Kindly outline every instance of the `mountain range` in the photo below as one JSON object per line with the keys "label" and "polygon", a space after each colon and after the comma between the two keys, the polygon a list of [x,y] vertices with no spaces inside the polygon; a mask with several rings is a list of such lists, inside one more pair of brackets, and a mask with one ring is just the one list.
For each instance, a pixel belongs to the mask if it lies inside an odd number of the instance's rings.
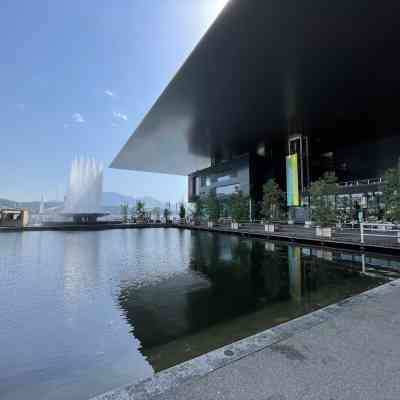
{"label": "mountain range", "polygon": [[[121,204],[127,204],[131,207],[135,205],[139,201],[144,201],[146,209],[154,208],[158,207],[163,209],[166,205],[166,203],[158,200],[150,196],[137,197],[128,196],[113,192],[103,192],[102,206],[110,210],[117,207],[119,208]],[[40,206],[40,201],[23,202],[19,202],[12,200],[0,198],[0,208],[14,207],[18,207],[27,208],[33,211],[38,211]],[[59,207],[64,203],[57,201],[46,201],[46,208]]]}

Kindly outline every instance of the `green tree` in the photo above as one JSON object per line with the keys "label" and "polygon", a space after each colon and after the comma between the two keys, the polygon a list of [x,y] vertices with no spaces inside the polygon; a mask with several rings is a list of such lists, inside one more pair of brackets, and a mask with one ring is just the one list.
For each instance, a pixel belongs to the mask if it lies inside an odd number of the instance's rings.
{"label": "green tree", "polygon": [[197,196],[195,200],[195,204],[194,217],[197,222],[200,222],[203,217],[204,217],[205,213],[205,202],[202,197],[198,196]]}
{"label": "green tree", "polygon": [[327,172],[318,180],[312,183],[309,190],[313,222],[323,227],[328,226],[336,222],[337,218],[337,214],[335,204],[335,197],[338,191],[337,178],[333,172]]}
{"label": "green tree", "polygon": [[185,219],[186,215],[186,209],[183,203],[180,204],[179,215],[181,219]]}
{"label": "green tree", "polygon": [[165,208],[163,213],[166,224],[167,223],[169,222],[169,218],[171,214],[171,212],[169,208]]}
{"label": "green tree", "polygon": [[275,179],[269,179],[263,186],[263,198],[261,206],[261,213],[268,221],[279,218],[281,212],[283,200],[283,193]]}
{"label": "green tree", "polygon": [[129,208],[128,204],[124,203],[120,205],[120,207],[122,219],[124,223],[128,222],[129,214]]}
{"label": "green tree", "polygon": [[221,210],[221,206],[220,202],[218,198],[214,192],[211,192],[207,197],[205,201],[205,207],[210,221],[215,222],[220,218]]}
{"label": "green tree", "polygon": [[383,198],[385,206],[385,214],[388,219],[396,222],[400,221],[400,170],[393,168],[386,171],[384,175],[383,192]]}
{"label": "green tree", "polygon": [[145,214],[145,204],[144,202],[139,200],[136,205],[136,214],[138,218],[144,218]]}
{"label": "green tree", "polygon": [[230,209],[231,215],[234,221],[237,222],[248,220],[249,216],[249,197],[243,194],[240,190],[239,192],[235,193],[230,196]]}

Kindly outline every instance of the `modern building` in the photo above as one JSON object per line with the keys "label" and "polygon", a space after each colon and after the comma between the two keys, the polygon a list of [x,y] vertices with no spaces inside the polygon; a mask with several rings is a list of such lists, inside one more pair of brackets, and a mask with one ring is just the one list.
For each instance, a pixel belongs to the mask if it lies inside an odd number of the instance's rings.
{"label": "modern building", "polygon": [[239,190],[248,193],[255,202],[262,198],[262,185],[273,176],[286,192],[289,206],[302,206],[307,200],[307,189],[310,183],[327,171],[334,171],[342,184],[340,196],[363,206],[379,207],[380,182],[385,169],[397,166],[400,153],[400,120],[399,116],[400,94],[400,6],[397,0],[372,1],[288,0],[231,0],[181,68],[112,163],[113,168],[127,169],[189,176],[189,200],[214,190],[219,196]]}

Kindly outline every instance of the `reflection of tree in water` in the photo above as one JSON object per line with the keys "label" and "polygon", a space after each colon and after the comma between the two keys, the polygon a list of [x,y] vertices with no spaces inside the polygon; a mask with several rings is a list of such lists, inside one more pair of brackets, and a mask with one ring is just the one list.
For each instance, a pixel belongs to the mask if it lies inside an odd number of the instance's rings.
{"label": "reflection of tree in water", "polygon": [[190,243],[184,241],[184,245],[190,245],[190,256],[189,270],[153,285],[139,288],[127,285],[121,290],[119,301],[126,317],[133,328],[132,332],[141,342],[144,348],[151,348],[168,342],[189,333],[194,333],[209,326],[252,310],[258,305],[258,296],[263,294],[254,289],[254,284],[259,281],[254,277],[252,270],[252,246],[251,241],[223,235],[213,235],[201,232],[193,232],[190,236]]}
{"label": "reflection of tree in water", "polygon": [[[226,235],[193,235],[192,246],[194,254],[200,255],[192,258],[191,269],[204,275],[211,281],[211,288],[206,291],[191,292],[188,297],[191,323],[199,329],[220,321],[231,318],[256,309],[260,304],[260,298],[267,301],[274,301],[287,298],[288,292],[287,258],[282,257],[282,254],[274,253],[266,254],[264,243]],[[195,313],[191,312],[195,304],[200,304],[205,312]]]}

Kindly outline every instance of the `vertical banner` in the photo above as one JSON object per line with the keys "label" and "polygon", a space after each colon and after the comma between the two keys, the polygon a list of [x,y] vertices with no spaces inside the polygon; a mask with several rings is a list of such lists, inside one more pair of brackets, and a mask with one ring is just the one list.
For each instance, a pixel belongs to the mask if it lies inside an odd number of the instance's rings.
{"label": "vertical banner", "polygon": [[287,186],[287,206],[300,206],[299,197],[299,185],[298,162],[298,158],[297,153],[286,157],[286,164]]}

